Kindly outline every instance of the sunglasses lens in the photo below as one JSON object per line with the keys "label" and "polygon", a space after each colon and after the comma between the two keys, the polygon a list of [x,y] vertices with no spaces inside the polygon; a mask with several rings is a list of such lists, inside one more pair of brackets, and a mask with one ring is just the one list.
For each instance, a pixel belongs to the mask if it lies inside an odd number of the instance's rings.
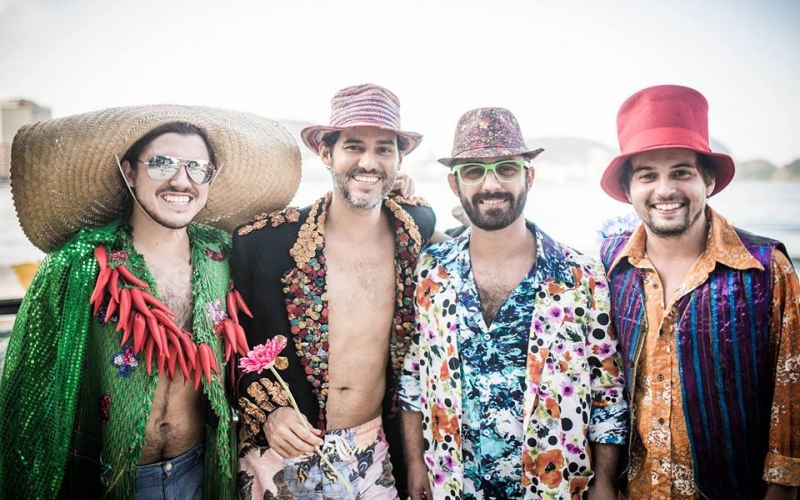
{"label": "sunglasses lens", "polygon": [[192,181],[198,184],[204,184],[210,181],[214,172],[214,167],[212,163],[205,161],[193,160],[189,160],[186,164],[188,174]]}
{"label": "sunglasses lens", "polygon": [[179,160],[166,155],[155,155],[146,162],[148,174],[153,180],[165,180],[174,176],[180,166]]}

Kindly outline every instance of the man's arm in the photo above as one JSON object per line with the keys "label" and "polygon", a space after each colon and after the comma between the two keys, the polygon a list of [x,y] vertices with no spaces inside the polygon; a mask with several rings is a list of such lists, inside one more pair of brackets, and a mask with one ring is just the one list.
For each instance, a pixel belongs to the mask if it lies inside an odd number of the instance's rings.
{"label": "man's arm", "polygon": [[592,467],[594,471],[594,477],[589,485],[588,494],[588,500],[617,500],[617,494],[614,484],[620,457],[624,447],[619,445],[591,442],[592,460]]}
{"label": "man's arm", "polygon": [[772,408],[772,416],[770,421],[768,453],[764,465],[763,479],[771,484],[765,498],[796,498],[798,487],[800,487],[800,286],[797,275],[791,263],[783,253],[776,249],[772,252],[771,269],[773,280],[770,326],[770,340],[777,351]]}
{"label": "man's arm", "polygon": [[400,414],[403,436],[403,443],[407,466],[409,496],[411,500],[433,500],[427,472],[427,467],[424,461],[424,449],[422,429],[422,413],[418,411],[403,411]]}

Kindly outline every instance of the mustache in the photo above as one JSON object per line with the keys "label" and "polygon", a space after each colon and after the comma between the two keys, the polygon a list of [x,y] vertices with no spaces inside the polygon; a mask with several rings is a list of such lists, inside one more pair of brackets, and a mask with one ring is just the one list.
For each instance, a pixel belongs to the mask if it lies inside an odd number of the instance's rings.
{"label": "mustache", "polygon": [[684,196],[671,196],[667,197],[657,196],[647,202],[651,205],[651,206],[658,203],[679,203],[688,204],[689,200]]}
{"label": "mustache", "polygon": [[473,196],[472,199],[473,204],[477,204],[482,201],[489,200],[512,201],[513,199],[512,194],[505,192],[490,192],[486,193],[478,193]]}
{"label": "mustache", "polygon": [[183,194],[189,194],[195,198],[199,198],[199,194],[197,190],[191,187],[185,189],[179,190],[169,187],[165,187],[167,188],[162,188],[156,191],[156,196],[166,192],[176,193]]}
{"label": "mustache", "polygon": [[385,173],[375,170],[368,170],[364,168],[360,167],[354,167],[347,171],[347,176],[350,177],[357,175],[369,175],[378,176],[381,180],[385,180],[387,177]]}

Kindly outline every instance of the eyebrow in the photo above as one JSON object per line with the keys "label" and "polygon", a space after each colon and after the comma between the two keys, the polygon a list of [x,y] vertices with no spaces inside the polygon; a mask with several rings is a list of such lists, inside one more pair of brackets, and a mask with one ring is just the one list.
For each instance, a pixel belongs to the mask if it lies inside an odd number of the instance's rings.
{"label": "eyebrow", "polygon": [[[364,141],[359,139],[353,138],[348,138],[343,141],[343,144],[364,144]],[[396,145],[396,141],[393,139],[383,139],[376,142],[381,145]]]}
{"label": "eyebrow", "polygon": [[[670,169],[685,168],[690,168],[699,169],[699,167],[690,163],[683,162],[675,164],[669,167]],[[634,167],[633,166],[631,171],[635,173],[641,170],[654,170],[654,167],[650,165],[646,164]]]}

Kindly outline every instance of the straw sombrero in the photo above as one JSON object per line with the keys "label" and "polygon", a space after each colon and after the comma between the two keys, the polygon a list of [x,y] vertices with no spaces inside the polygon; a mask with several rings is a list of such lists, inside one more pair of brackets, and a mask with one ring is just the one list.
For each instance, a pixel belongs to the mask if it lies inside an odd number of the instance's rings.
{"label": "straw sombrero", "polygon": [[186,122],[197,126],[207,134],[221,170],[211,187],[207,205],[194,220],[231,232],[237,225],[252,219],[256,214],[282,209],[291,201],[298,187],[301,175],[301,161],[298,146],[289,132],[276,122],[250,113],[204,107],[169,105],[152,105],[108,109],[46,121],[22,127],[13,140],[10,175],[13,200],[23,230],[32,243],[45,252],[55,250],[82,227],[104,225],[122,214],[131,199],[116,163],[138,139],[155,127],[174,122]]}

